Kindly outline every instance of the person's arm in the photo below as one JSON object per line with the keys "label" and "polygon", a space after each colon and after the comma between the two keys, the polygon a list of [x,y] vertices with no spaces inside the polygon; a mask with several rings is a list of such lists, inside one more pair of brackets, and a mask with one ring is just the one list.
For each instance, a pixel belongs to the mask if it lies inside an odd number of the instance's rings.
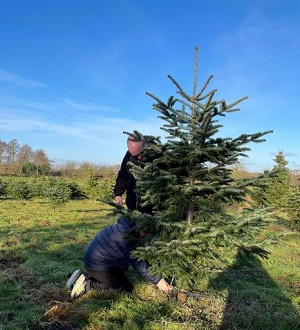
{"label": "person's arm", "polygon": [[126,190],[127,186],[128,176],[127,168],[127,164],[130,158],[130,153],[127,151],[122,161],[120,169],[117,176],[115,186],[114,185],[114,190],[115,202],[122,205],[123,203],[122,195],[123,195]]}
{"label": "person's arm", "polygon": [[[150,273],[149,269],[150,265],[144,260],[139,260],[135,258],[131,258],[131,253],[134,248],[124,233],[128,228],[126,229],[119,229],[118,234],[119,237],[117,250],[121,252],[122,256],[122,261],[127,264],[130,264],[135,270],[137,272],[143,277],[155,285],[161,290],[167,292],[172,291],[173,287],[168,284],[165,280],[157,276]],[[129,220],[119,218],[118,222],[120,223]]]}
{"label": "person's arm", "polygon": [[167,292],[172,291],[173,287],[166,282],[165,279],[159,277],[154,275],[149,272],[149,264],[145,261],[143,260],[131,259],[131,264],[134,269],[142,276],[155,285],[161,290]]}

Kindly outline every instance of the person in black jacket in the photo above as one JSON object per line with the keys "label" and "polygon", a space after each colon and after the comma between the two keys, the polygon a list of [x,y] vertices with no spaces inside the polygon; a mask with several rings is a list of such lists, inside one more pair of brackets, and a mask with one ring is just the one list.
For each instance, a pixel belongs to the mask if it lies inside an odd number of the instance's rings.
{"label": "person in black jacket", "polygon": [[145,145],[143,141],[138,141],[134,140],[130,135],[127,140],[127,151],[122,161],[120,169],[118,173],[114,189],[114,193],[115,197],[114,199],[117,204],[123,205],[123,195],[126,191],[126,205],[129,210],[137,210],[143,213],[152,213],[152,207],[142,207],[139,199],[136,192],[136,180],[133,175],[130,171],[130,167],[129,162],[137,163],[145,161],[140,154],[143,149]]}
{"label": "person in black jacket", "polygon": [[[126,234],[135,224],[127,219],[120,217],[115,224],[109,226],[98,232],[89,244],[84,255],[84,264],[87,274],[82,274],[79,269],[73,272],[65,286],[71,290],[71,297],[75,298],[92,289],[116,289],[127,292],[132,292],[133,287],[126,275],[126,271],[130,265],[143,277],[163,291],[172,291],[172,287],[163,279],[154,275],[149,272],[149,265],[146,261],[131,258],[130,254],[134,247],[130,240],[126,239]],[[143,236],[147,234],[143,232],[138,233]]]}

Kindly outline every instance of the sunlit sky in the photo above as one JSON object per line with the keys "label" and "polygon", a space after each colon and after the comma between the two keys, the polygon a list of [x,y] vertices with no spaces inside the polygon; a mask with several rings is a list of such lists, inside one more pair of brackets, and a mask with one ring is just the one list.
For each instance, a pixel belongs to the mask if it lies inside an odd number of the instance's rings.
{"label": "sunlit sky", "polygon": [[290,169],[300,169],[300,111],[298,98],[300,91],[300,0],[187,0],[183,1],[141,0],[0,0],[0,140],[8,142],[15,138],[20,145],[29,144],[34,150],[43,149],[51,160],[57,163],[72,161],[100,164],[120,164],[126,150],[126,136],[123,131],[137,130],[145,134],[165,136],[160,128],[164,123],[152,107],[153,101],[145,92],[153,93],[164,101],[176,93],[176,88],[168,78],[168,73],[177,80],[186,92],[192,94],[194,77],[194,48],[198,46],[198,90],[211,74],[215,75],[207,90],[218,88],[216,99],[223,99],[230,103],[244,96],[249,98],[240,104],[240,111],[228,115],[218,135],[235,138],[240,134],[273,130],[273,134],[267,134],[265,143],[248,145],[251,149],[243,163],[248,171],[262,171],[275,165],[273,160],[278,150],[283,150]]}

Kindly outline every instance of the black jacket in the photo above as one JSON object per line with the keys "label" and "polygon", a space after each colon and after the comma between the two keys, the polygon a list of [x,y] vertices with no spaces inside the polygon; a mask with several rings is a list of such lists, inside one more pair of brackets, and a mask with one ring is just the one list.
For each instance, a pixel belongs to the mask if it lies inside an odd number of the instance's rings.
{"label": "black jacket", "polygon": [[122,196],[126,191],[126,205],[128,209],[133,210],[137,210],[143,213],[147,213],[151,214],[153,208],[149,207],[141,207],[141,202],[138,197],[137,194],[136,180],[133,175],[130,171],[130,166],[128,163],[129,161],[137,164],[136,159],[127,151],[124,157],[117,177],[116,182],[114,189],[114,196]]}

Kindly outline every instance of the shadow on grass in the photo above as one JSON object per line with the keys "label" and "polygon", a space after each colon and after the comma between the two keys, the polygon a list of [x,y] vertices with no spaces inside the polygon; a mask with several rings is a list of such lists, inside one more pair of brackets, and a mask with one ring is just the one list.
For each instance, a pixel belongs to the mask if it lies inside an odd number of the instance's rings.
{"label": "shadow on grass", "polygon": [[226,290],[228,294],[222,322],[219,330],[237,329],[242,330],[246,329],[253,330],[292,330],[300,329],[300,317],[290,301],[284,294],[281,289],[267,273],[258,257],[252,254],[245,255],[242,251],[238,251],[235,262],[232,267],[228,268],[210,283],[211,287],[216,290]]}

